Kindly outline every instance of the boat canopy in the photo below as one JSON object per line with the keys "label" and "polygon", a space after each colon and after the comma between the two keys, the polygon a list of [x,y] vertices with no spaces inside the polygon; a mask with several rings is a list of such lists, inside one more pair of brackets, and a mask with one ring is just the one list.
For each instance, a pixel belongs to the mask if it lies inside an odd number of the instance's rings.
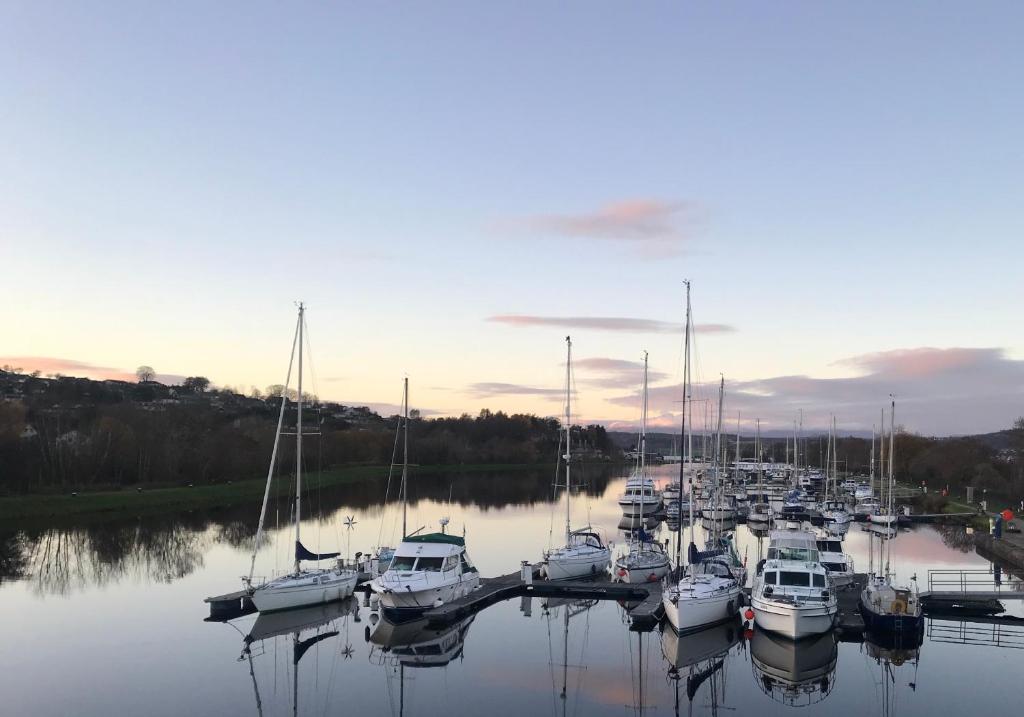
{"label": "boat canopy", "polygon": [[457,536],[444,533],[428,533],[428,534],[408,536],[403,539],[403,542],[422,543],[447,544],[465,547],[465,542],[464,538]]}

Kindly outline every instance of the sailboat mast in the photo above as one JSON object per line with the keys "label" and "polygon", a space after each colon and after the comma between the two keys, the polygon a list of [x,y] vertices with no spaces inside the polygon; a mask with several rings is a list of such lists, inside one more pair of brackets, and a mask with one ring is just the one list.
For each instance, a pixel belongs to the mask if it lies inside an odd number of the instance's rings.
{"label": "sailboat mast", "polygon": [[645,488],[646,476],[646,430],[648,406],[648,352],[644,351],[643,393],[642,400],[641,433],[641,438],[640,443],[641,447],[640,464],[641,491],[640,498],[640,519],[641,527],[643,527],[644,521]]}
{"label": "sailboat mast", "polygon": [[[683,410],[681,414],[681,440],[686,436],[687,426],[687,412],[692,409],[689,394],[690,367],[689,362],[690,340],[690,283],[687,279],[684,283],[686,287],[686,311],[684,335],[683,399]],[[682,498],[685,482],[685,469],[687,464],[692,462],[692,420],[686,452],[686,459],[680,461],[680,474],[679,483],[680,499]],[[690,540],[692,545],[694,539],[693,514],[692,465],[691,467],[691,487],[689,498]],[[680,566],[681,536],[682,531],[680,528],[676,542],[676,567]]]}
{"label": "sailboat mast", "polygon": [[738,481],[739,477],[741,455],[740,432],[740,426],[741,422],[740,419],[741,413],[737,410],[737,420],[736,443],[736,461],[734,475],[734,479]]}
{"label": "sailboat mast", "polygon": [[[720,385],[717,424],[717,441],[721,446],[722,434],[722,415],[724,392],[724,375],[720,380]],[[720,473],[721,465],[715,471],[715,488],[714,493],[716,502],[712,505],[722,506],[720,497],[721,485]],[[719,534],[720,522],[721,516],[719,516],[719,520],[714,521],[713,529],[716,545]],[[719,460],[716,455],[716,462]]]}
{"label": "sailboat mast", "polygon": [[[895,402],[894,397],[890,393],[891,401],[890,419],[891,423],[889,453],[888,457],[889,475],[889,484],[888,507],[887,515],[892,517],[894,529],[897,524],[895,517],[893,496],[894,490],[894,449],[895,427]],[[887,540],[885,570],[885,576],[888,580],[890,571],[891,548],[892,536]]]}
{"label": "sailboat mast", "polygon": [[[302,428],[303,406],[303,358],[304,306],[300,301],[299,309],[298,357],[297,406],[296,451],[296,488],[295,511],[295,533],[296,545],[300,542],[301,506],[302,482]],[[300,571],[300,561],[296,550],[295,569],[297,575]]]}
{"label": "sailboat mast", "polygon": [[571,455],[571,363],[572,350],[571,336],[566,336],[567,350],[566,377],[566,404],[565,408],[566,424],[566,451],[565,455],[566,467],[566,545],[569,545],[571,533],[571,516],[570,509],[571,487],[570,473]]}
{"label": "sailboat mast", "polygon": [[833,464],[833,498],[837,500],[839,496],[838,479],[838,460],[837,456],[838,452],[838,444],[837,425],[835,416],[833,416],[832,426],[833,438],[832,460]]}
{"label": "sailboat mast", "polygon": [[403,507],[402,520],[402,531],[403,541],[407,534],[407,514],[408,502],[407,495],[408,473],[408,439],[409,421],[408,378],[405,376],[403,384],[403,415],[404,419],[403,442],[403,461],[402,484]]}

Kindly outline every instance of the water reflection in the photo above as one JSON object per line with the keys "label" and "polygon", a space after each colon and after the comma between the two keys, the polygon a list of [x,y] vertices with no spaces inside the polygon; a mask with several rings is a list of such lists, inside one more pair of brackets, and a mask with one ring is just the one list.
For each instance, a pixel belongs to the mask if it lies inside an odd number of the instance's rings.
{"label": "water reflection", "polygon": [[737,620],[708,628],[699,632],[680,635],[666,621],[661,628],[661,642],[663,658],[670,664],[666,674],[674,687],[674,712],[678,715],[682,704],[681,692],[688,702],[688,712],[692,712],[693,703],[701,687],[708,682],[709,701],[715,705],[724,700],[724,672],[728,655],[737,645],[742,650],[743,632],[741,623]]}
{"label": "water reflection", "polygon": [[833,689],[838,656],[838,647],[835,635],[830,633],[795,641],[755,628],[751,643],[752,664],[756,681],[761,690],[775,700],[791,707],[809,705],[824,700]]}

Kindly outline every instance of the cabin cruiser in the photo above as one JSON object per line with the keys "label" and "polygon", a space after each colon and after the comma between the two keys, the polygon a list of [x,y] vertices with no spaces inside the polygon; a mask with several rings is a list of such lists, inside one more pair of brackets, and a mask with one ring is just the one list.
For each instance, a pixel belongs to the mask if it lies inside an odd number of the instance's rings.
{"label": "cabin cruiser", "polygon": [[872,515],[880,510],[880,503],[878,498],[869,495],[869,496],[858,500],[854,508],[853,514],[856,519],[861,520],[867,520]]}
{"label": "cabin cruiser", "polygon": [[681,495],[680,484],[678,480],[673,480],[666,485],[662,492],[662,499],[667,504],[679,500]]}
{"label": "cabin cruiser", "polygon": [[607,572],[610,562],[610,550],[604,543],[599,535],[588,527],[569,532],[566,546],[545,553],[541,573],[549,580],[561,580],[585,577]]}
{"label": "cabin cruiser", "polygon": [[726,558],[721,555],[691,562],[688,574],[675,584],[666,589],[663,595],[663,604],[666,617],[675,631],[681,633],[699,630],[718,623],[735,619],[741,595],[741,585],[734,577]]}
{"label": "cabin cruiser", "polygon": [[871,498],[873,494],[873,490],[869,484],[857,484],[853,492],[854,497],[858,502],[868,498]]}
{"label": "cabin cruiser", "polygon": [[839,523],[849,523],[852,519],[845,502],[840,500],[826,500],[823,506],[822,515],[826,522]]}
{"label": "cabin cruiser", "polygon": [[844,553],[841,540],[830,537],[825,538],[819,537],[816,541],[820,562],[827,571],[837,587],[841,587],[852,582],[855,573],[853,557]]}
{"label": "cabin cruiser", "polygon": [[771,532],[767,557],[754,579],[751,594],[751,602],[757,626],[792,639],[797,639],[826,632],[832,629],[838,609],[834,582],[821,564],[815,537],[812,533],[798,530],[776,530]]}
{"label": "cabin cruiser", "polygon": [[659,512],[662,507],[662,498],[655,485],[654,481],[648,476],[635,474],[627,480],[623,494],[619,497],[618,502],[624,515],[649,515]]}
{"label": "cabin cruiser", "polygon": [[388,568],[370,584],[372,590],[380,596],[380,604],[384,610],[414,613],[463,597],[477,588],[480,584],[479,573],[467,557],[464,538],[443,533],[406,536],[397,548]]}

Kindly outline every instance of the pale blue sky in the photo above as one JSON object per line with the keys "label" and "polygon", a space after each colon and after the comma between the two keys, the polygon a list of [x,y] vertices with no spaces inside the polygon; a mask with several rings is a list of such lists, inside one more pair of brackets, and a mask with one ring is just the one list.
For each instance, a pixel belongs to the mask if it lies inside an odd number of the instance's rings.
{"label": "pale blue sky", "polygon": [[[745,382],[795,375],[834,379],[858,374],[843,358],[925,347],[1004,348],[978,382],[960,384],[954,404],[894,378],[869,387],[868,408],[820,395],[808,402],[780,394],[773,408],[737,400],[778,423],[798,404],[821,419],[833,409],[851,428],[867,426],[892,389],[919,402],[907,426],[940,433],[995,429],[1024,410],[1021,265],[1024,99],[1022,92],[1024,6],[1017,3],[403,3],[45,3],[0,1],[0,275],[11,299],[0,310],[5,330],[0,357],[47,357],[127,370],[143,362],[171,374],[205,373],[221,384],[261,386],[282,380],[294,298],[308,301],[321,394],[349,401],[396,402],[401,375],[409,373],[420,406],[446,412],[500,407],[552,414],[558,405],[533,393],[485,393],[477,384],[558,387],[563,335],[572,329],[580,356],[637,360],[645,347],[668,381],[678,374],[679,336],[502,324],[484,320],[500,314],[681,320],[681,278],[692,278],[698,320],[733,325],[736,332],[700,338],[702,373]],[[581,386],[581,411],[591,419],[630,420],[637,411],[612,401],[624,390]],[[667,209],[635,234],[634,217],[609,228],[601,209],[634,200]],[[940,372],[929,392],[949,391],[958,379]]]}

